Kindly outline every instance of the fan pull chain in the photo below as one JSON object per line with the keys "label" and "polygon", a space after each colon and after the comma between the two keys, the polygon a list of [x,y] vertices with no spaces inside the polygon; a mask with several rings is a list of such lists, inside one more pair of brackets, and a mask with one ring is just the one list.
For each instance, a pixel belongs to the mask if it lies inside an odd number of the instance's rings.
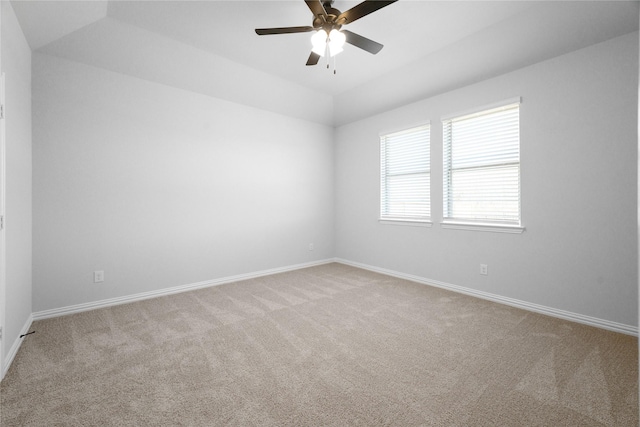
{"label": "fan pull chain", "polygon": [[327,66],[326,64],[327,69],[329,69],[330,55],[329,44],[330,40],[328,36],[325,45],[325,57],[327,61]]}
{"label": "fan pull chain", "polygon": [[[331,58],[330,53],[331,53],[329,45],[330,45],[331,40],[328,36],[325,43],[325,55],[324,55],[326,59],[326,67],[329,71],[330,67]],[[333,58],[333,73],[335,76],[336,72],[336,56],[338,55],[334,55]]]}

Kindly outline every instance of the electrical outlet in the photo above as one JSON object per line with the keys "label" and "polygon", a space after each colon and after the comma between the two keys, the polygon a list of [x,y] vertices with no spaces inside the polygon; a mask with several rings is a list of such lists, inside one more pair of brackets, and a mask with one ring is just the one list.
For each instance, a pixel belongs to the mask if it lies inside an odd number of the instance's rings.
{"label": "electrical outlet", "polygon": [[104,271],[94,271],[94,283],[97,283],[104,282]]}
{"label": "electrical outlet", "polygon": [[480,264],[480,274],[483,275],[488,275],[488,268],[487,264]]}
{"label": "electrical outlet", "polygon": [[312,243],[310,243],[308,247],[309,251],[313,251],[314,249],[314,244]]}

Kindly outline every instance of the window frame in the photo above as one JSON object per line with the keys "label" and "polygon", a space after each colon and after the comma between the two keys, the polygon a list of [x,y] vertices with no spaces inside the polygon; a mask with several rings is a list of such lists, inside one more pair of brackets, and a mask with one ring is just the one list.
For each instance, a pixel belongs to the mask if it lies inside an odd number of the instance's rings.
{"label": "window frame", "polygon": [[[398,130],[381,132],[379,134],[379,168],[380,187],[379,190],[379,216],[378,220],[380,224],[388,225],[415,226],[432,227],[431,186],[431,178],[432,174],[431,159],[431,121],[421,122],[421,123]],[[427,158],[428,162],[426,170],[429,180],[427,193],[428,207],[428,215],[411,217],[413,216],[390,215],[384,211],[385,189],[385,177],[390,176],[385,173],[386,169],[386,154],[384,150],[386,142],[384,138],[425,130],[427,131]]]}
{"label": "window frame", "polygon": [[[476,231],[485,231],[505,233],[522,233],[525,229],[522,219],[522,197],[521,138],[520,114],[522,101],[521,97],[516,97],[441,117],[442,130],[443,180],[442,217],[441,228]],[[513,221],[494,219],[483,219],[447,216],[451,209],[449,205],[451,201],[449,197],[450,191],[449,185],[450,181],[449,176],[452,170],[450,166],[451,158],[451,141],[448,137],[447,126],[451,126],[451,122],[463,120],[509,109],[515,106],[518,108],[518,217],[518,221]],[[493,168],[498,167],[498,163],[484,166],[484,168]]]}

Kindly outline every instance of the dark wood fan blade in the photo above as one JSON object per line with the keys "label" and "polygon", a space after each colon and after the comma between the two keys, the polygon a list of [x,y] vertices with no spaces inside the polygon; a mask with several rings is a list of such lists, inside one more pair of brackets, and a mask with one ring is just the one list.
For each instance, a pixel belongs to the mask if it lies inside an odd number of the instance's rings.
{"label": "dark wood fan blade", "polygon": [[336,18],[336,22],[341,25],[345,25],[353,22],[367,15],[391,4],[398,0],[365,0],[365,1],[342,13]]}
{"label": "dark wood fan blade", "polygon": [[255,29],[255,32],[259,35],[285,34],[294,33],[300,33],[314,31],[314,28],[310,26],[300,26],[298,27],[291,27],[273,28],[259,29]]}
{"label": "dark wood fan blade", "polygon": [[383,47],[383,45],[374,41],[369,39],[347,30],[343,29],[341,31],[346,37],[346,42],[362,49],[373,54],[377,54]]}
{"label": "dark wood fan blade", "polygon": [[327,17],[325,9],[320,0],[305,0],[305,2],[309,8],[316,17],[322,16],[326,18]]}
{"label": "dark wood fan blade", "polygon": [[308,66],[316,65],[318,62],[320,58],[320,55],[316,54],[315,52],[311,52],[306,64]]}

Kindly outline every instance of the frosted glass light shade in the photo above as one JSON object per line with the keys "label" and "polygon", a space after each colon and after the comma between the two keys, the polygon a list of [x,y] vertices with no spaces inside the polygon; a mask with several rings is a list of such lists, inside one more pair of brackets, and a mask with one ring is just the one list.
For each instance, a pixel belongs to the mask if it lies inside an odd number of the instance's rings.
{"label": "frosted glass light shade", "polygon": [[343,51],[343,47],[346,40],[346,36],[338,30],[334,29],[329,33],[328,39],[330,56],[332,57]]}
{"label": "frosted glass light shade", "polygon": [[312,35],[311,39],[312,47],[312,51],[320,56],[324,56],[325,53],[328,36],[327,32],[322,29]]}

